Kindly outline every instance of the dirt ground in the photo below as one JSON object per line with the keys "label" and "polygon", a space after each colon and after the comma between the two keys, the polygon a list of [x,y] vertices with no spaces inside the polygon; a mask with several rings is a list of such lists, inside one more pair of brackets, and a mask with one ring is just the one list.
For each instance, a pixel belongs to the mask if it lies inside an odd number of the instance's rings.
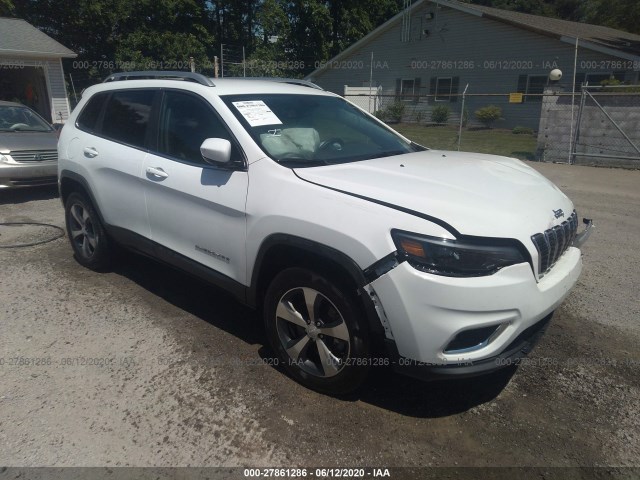
{"label": "dirt ground", "polygon": [[[640,305],[637,286],[640,282],[640,171],[532,163],[572,198],[580,215],[595,219],[596,230],[584,248],[584,272],[578,285],[558,311],[540,344],[519,368],[476,379],[428,384],[376,369],[362,392],[347,399],[337,399],[308,391],[263,361],[270,356],[256,315],[221,292],[152,261],[128,254],[113,272],[98,274],[78,266],[65,237],[40,246],[0,250],[0,466],[341,466],[640,466]],[[49,222],[63,227],[63,211],[54,187],[0,193],[0,222],[21,221]],[[22,239],[37,239],[56,233],[0,226],[0,245]]]}

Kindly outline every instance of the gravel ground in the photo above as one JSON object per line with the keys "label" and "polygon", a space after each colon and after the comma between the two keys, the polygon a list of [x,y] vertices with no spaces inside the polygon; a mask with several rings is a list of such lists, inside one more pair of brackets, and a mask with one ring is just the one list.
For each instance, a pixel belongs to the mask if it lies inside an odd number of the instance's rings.
{"label": "gravel ground", "polygon": [[[573,199],[580,215],[594,217],[597,227],[584,249],[585,270],[578,285],[556,314],[542,342],[517,370],[506,370],[485,378],[425,384],[378,369],[363,390],[349,399],[334,399],[302,388],[263,360],[269,356],[256,315],[219,291],[147,259],[127,254],[112,272],[98,274],[77,265],[65,237],[34,247],[0,250],[0,465],[17,466],[458,466],[640,466],[639,300],[636,287],[640,282],[638,239],[640,235],[640,172],[621,170],[533,163]],[[54,188],[0,192],[0,222],[37,221],[63,226],[63,211]],[[41,239],[56,232],[0,226],[0,244]]]}

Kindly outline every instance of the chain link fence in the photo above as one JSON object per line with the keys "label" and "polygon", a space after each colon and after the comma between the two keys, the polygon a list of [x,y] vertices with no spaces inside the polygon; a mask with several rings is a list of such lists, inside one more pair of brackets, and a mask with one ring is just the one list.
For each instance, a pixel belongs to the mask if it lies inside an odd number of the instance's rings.
{"label": "chain link fence", "polygon": [[524,159],[550,162],[606,165],[640,168],[640,86],[583,86],[578,92],[563,92],[549,88],[542,94],[463,94],[449,95],[445,98],[427,94],[401,95],[384,94],[378,89],[345,90],[345,98],[393,126],[413,140],[437,148],[509,155]]}

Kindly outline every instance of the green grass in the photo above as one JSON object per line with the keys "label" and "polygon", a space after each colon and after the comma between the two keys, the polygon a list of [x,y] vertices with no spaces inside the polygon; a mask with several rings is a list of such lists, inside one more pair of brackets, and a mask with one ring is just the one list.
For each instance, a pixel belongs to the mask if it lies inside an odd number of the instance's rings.
{"label": "green grass", "polygon": [[[535,160],[536,142],[536,137],[531,135],[513,134],[511,130],[497,129],[485,130],[487,129],[471,130],[463,129],[460,150],[463,151],[485,153],[508,156],[528,160]],[[398,124],[390,126],[403,135],[415,142],[430,148],[446,150],[457,150],[458,128],[451,126],[427,126],[412,124]]]}

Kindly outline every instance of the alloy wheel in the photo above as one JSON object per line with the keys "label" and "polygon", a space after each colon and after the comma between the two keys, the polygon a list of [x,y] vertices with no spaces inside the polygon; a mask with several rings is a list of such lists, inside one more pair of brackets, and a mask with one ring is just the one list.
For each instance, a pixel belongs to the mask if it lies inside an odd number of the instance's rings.
{"label": "alloy wheel", "polygon": [[297,287],[286,292],[278,302],[276,310],[276,326],[278,337],[291,362],[307,373],[319,377],[332,377],[338,374],[345,366],[351,350],[349,330],[340,311],[327,297],[317,290],[307,287]]}
{"label": "alloy wheel", "polygon": [[87,259],[91,258],[94,254],[98,244],[98,238],[96,234],[92,220],[86,208],[78,202],[71,206],[70,211],[71,215],[70,220],[70,235],[72,240],[76,246],[78,251],[83,257]]}

